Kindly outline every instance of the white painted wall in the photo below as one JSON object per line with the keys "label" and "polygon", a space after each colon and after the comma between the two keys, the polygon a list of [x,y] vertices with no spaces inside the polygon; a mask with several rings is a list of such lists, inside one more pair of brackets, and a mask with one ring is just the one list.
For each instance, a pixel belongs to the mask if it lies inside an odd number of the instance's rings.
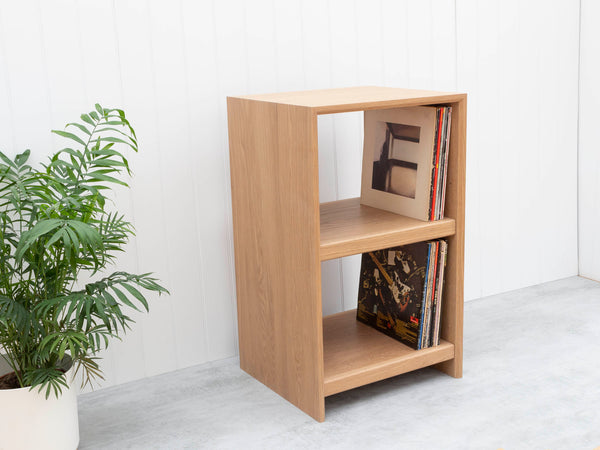
{"label": "white painted wall", "polygon": [[[400,1],[396,0],[288,0],[150,1],[0,0],[0,148],[12,154],[30,146],[38,161],[61,143],[48,133],[90,109],[94,102],[125,108],[139,135],[141,152],[130,160],[136,175],[131,189],[117,196],[117,206],[133,220],[139,233],[120,263],[129,271],[155,271],[173,293],[170,298],[153,299],[150,315],[139,315],[136,328],[108,351],[103,365],[107,386],[236,354],[235,296],[225,96],[241,94],[373,84],[400,87],[465,91],[469,93],[466,270],[465,287],[467,300],[577,274],[577,175],[578,1],[526,2],[459,0]],[[355,113],[319,118],[321,201],[360,195],[361,114]],[[354,307],[360,261],[354,257],[323,264],[325,313]]]}
{"label": "white painted wall", "polygon": [[577,190],[578,28],[578,1],[520,1],[484,2],[457,0],[459,89],[469,91],[468,128],[466,258],[466,298],[474,298],[577,274]]}
{"label": "white painted wall", "polygon": [[579,131],[579,275],[600,281],[600,160],[600,111],[597,107],[600,103],[600,61],[597,57],[600,53],[600,30],[597,25],[597,19],[600,15],[600,3],[590,0],[581,0],[581,29]]}

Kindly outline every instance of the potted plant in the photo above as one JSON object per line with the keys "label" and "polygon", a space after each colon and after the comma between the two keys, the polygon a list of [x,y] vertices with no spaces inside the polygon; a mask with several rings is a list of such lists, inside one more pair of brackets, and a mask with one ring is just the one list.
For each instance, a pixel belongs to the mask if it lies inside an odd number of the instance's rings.
{"label": "potted plant", "polygon": [[70,387],[73,376],[81,370],[83,385],[102,375],[96,354],[108,346],[110,339],[126,331],[133,321],[126,313],[127,308],[149,310],[144,291],[167,292],[149,273],[137,275],[121,271],[109,273],[109,269],[135,229],[123,216],[109,208],[112,203],[107,195],[116,185],[128,186],[121,176],[131,174],[123,149],[138,150],[136,135],[121,109],[106,109],[96,104],[95,111],[81,115],[81,122],[68,124],[64,131],[52,131],[68,140],[68,146],[57,152],[37,169],[28,164],[30,153],[29,149],[11,159],[0,151],[0,360],[5,366],[0,374],[0,448],[73,449],[78,446],[77,406],[75,392]]}

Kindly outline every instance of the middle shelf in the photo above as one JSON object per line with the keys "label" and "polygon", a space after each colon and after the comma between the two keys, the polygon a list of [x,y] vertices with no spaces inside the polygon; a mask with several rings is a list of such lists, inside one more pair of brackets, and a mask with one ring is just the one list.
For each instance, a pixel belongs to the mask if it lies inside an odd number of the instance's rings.
{"label": "middle shelf", "polygon": [[320,259],[323,261],[385,248],[454,235],[456,231],[455,220],[450,218],[427,222],[403,216],[386,211],[362,205],[359,198],[353,198],[332,202],[320,204]]}

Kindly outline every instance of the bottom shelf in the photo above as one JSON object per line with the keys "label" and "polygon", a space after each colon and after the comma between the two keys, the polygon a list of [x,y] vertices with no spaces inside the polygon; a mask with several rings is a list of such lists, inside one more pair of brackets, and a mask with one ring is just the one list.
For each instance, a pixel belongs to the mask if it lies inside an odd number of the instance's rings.
{"label": "bottom shelf", "polygon": [[356,320],[356,309],[328,316],[323,318],[324,372],[324,395],[328,396],[397,375],[452,359],[454,358],[454,345],[442,339],[439,346],[417,351]]}

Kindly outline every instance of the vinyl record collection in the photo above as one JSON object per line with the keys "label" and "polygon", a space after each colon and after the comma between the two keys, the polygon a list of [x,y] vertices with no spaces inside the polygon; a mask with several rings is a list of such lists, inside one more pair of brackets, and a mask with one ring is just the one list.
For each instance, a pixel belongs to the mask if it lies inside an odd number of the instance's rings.
{"label": "vinyl record collection", "polygon": [[438,345],[440,340],[440,327],[444,278],[444,271],[448,246],[446,240],[432,240],[362,254],[361,274],[357,313],[358,320],[398,340],[416,350],[422,349]]}
{"label": "vinyl record collection", "polygon": [[[452,107],[440,105],[369,111],[365,111],[365,133],[361,203],[420,220],[431,221],[443,219],[448,168]],[[363,253],[358,298],[357,319],[417,350],[439,345],[440,337],[445,264],[448,250],[448,241],[438,239]]]}
{"label": "vinyl record collection", "polygon": [[436,129],[434,145],[433,165],[431,177],[431,188],[430,199],[429,220],[441,220],[444,216],[444,210],[447,174],[449,141],[451,121],[451,107],[438,107],[436,110]]}
{"label": "vinyl record collection", "polygon": [[365,111],[365,139],[364,144],[361,195],[362,204],[425,221],[441,220],[444,216],[444,209],[450,138],[452,108],[447,106],[422,106],[416,107],[369,111]]}

